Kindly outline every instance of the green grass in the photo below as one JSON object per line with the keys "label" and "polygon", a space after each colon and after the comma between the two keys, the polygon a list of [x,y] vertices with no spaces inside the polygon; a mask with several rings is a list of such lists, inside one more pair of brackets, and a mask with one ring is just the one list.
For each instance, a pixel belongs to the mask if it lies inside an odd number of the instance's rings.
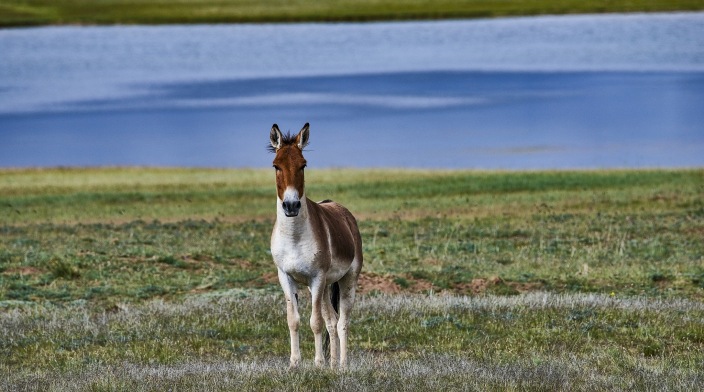
{"label": "green grass", "polygon": [[358,21],[493,17],[528,15],[621,12],[690,11],[704,9],[704,3],[700,0],[598,0],[594,1],[572,0],[489,0],[477,1],[443,0],[436,1],[420,0],[393,0],[389,1],[361,0],[314,1],[308,0],[274,0],[254,1],[232,0],[104,0],[100,1],[82,0],[2,0],[0,4],[0,26],[19,26],[53,24],[138,24],[278,22],[325,21]]}
{"label": "green grass", "polygon": [[305,367],[299,372],[286,372],[288,342],[283,303],[269,252],[269,238],[274,216],[275,190],[272,170],[232,170],[112,168],[84,169],[0,170],[0,347],[0,390],[184,390],[398,389],[501,390],[700,390],[704,385],[704,307],[704,169],[599,171],[507,172],[372,170],[309,170],[306,193],[313,199],[331,198],[348,206],[359,219],[364,245],[365,264],[359,306],[354,310],[351,331],[352,369],[342,373],[312,369],[312,336],[308,328],[301,328]]}
{"label": "green grass", "polygon": [[[333,198],[348,206],[359,218],[364,242],[365,270],[396,290],[416,292],[441,291],[463,294],[487,291],[499,294],[514,294],[524,291],[595,292],[702,298],[704,234],[704,173],[700,170],[656,171],[554,172],[497,173],[479,172],[312,170],[308,177],[308,195],[315,199]],[[269,241],[275,206],[274,188],[271,170],[103,169],[5,170],[0,177],[0,260],[1,266],[0,299],[68,301],[78,299],[106,301],[178,297],[201,289],[256,288],[272,286]]]}

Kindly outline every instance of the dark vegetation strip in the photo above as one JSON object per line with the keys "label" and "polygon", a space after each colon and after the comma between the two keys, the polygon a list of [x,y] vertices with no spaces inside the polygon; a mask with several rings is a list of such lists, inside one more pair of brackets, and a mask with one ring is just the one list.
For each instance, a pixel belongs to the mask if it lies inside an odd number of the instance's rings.
{"label": "dark vegetation strip", "polygon": [[261,1],[227,0],[181,0],[177,1],[155,0],[105,0],[98,2],[90,0],[5,0],[0,5],[0,26],[19,26],[75,24],[89,25],[98,24],[166,24],[221,23],[304,22],[402,20],[421,19],[476,18],[554,14],[685,11],[704,10],[704,3],[700,0],[597,0],[593,1],[573,0],[497,0],[475,1],[449,0],[430,1],[426,0],[393,0],[389,1],[359,0],[316,1],[302,0],[265,0]]}

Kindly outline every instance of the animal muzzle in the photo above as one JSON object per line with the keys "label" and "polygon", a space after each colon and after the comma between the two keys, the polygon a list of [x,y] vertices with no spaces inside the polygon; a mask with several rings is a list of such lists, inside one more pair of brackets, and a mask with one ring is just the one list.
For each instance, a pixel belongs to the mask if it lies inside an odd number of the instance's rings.
{"label": "animal muzzle", "polygon": [[298,215],[301,207],[301,201],[299,200],[286,200],[282,202],[282,205],[284,213],[287,217],[294,217]]}

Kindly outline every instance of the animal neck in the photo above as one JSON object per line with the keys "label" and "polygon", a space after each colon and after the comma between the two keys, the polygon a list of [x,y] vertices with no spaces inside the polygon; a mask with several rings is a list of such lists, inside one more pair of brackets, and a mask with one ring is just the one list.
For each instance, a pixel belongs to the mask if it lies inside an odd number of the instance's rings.
{"label": "animal neck", "polygon": [[277,218],[276,227],[282,234],[296,237],[308,229],[308,219],[309,215],[307,199],[304,194],[300,196],[301,207],[297,216],[293,217],[286,217],[281,200],[277,198]]}

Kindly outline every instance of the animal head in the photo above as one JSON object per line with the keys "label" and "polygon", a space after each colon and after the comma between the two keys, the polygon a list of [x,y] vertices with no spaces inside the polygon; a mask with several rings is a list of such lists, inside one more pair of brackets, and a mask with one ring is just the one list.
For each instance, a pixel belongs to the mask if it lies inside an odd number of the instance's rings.
{"label": "animal head", "polygon": [[278,199],[282,206],[284,212],[287,217],[294,217],[298,215],[301,207],[301,200],[304,196],[304,170],[306,166],[306,161],[303,155],[303,150],[309,142],[309,125],[307,122],[295,137],[289,133],[283,135],[276,124],[273,124],[270,133],[270,141],[271,145],[270,150],[276,154],[273,162],[273,166],[276,171],[276,182]]}

